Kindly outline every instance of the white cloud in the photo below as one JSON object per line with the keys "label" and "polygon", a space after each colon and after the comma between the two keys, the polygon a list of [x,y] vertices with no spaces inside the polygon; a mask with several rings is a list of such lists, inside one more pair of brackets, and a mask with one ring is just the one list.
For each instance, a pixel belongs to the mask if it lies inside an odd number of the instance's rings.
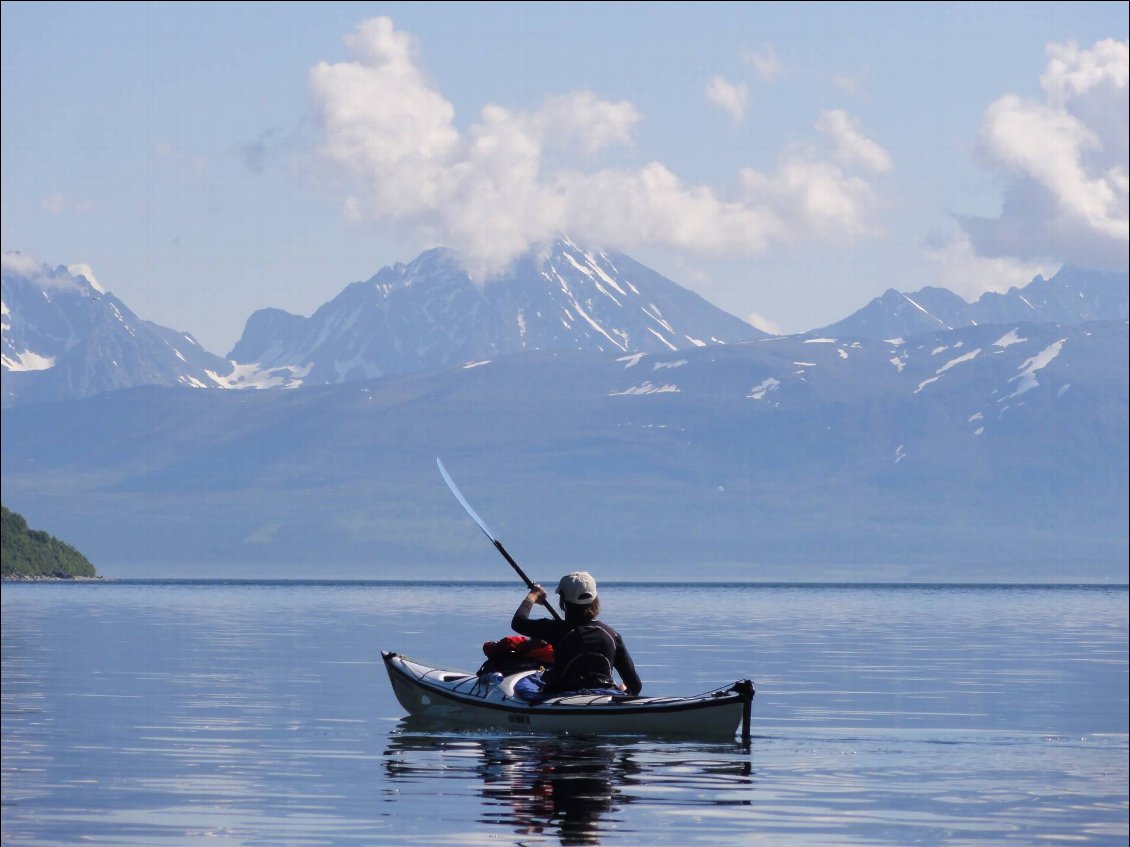
{"label": "white cloud", "polygon": [[0,266],[3,272],[26,277],[32,277],[41,272],[42,264],[33,258],[22,253],[16,252],[4,252],[0,258]]}
{"label": "white cloud", "polygon": [[858,128],[857,121],[842,110],[830,110],[822,113],[815,126],[818,130],[831,136],[836,144],[835,155],[838,160],[847,163],[854,163],[874,172],[883,173],[890,171],[893,166],[890,154],[881,146],[864,135]]}
{"label": "white cloud", "polygon": [[[104,288],[99,285],[89,265],[80,263],[54,269],[32,257],[19,252],[5,252],[0,259],[0,268],[4,274],[13,274],[33,281],[44,289],[88,291],[91,286],[100,293],[106,293]],[[79,276],[85,276],[87,282],[80,281]]]}
{"label": "white cloud", "polygon": [[767,174],[748,169],[741,170],[740,179],[748,204],[769,210],[779,222],[774,239],[784,242],[800,240],[797,236],[833,243],[842,243],[880,235],[881,231],[874,222],[876,212],[881,205],[877,193],[865,179],[847,172],[836,164],[798,156],[782,159],[776,171]]}
{"label": "white cloud", "polygon": [[101,286],[89,264],[83,263],[75,263],[67,266],[66,270],[74,277],[82,276],[86,278],[93,288],[101,293],[106,293],[106,290]]}
{"label": "white cloud", "polygon": [[748,89],[744,83],[736,84],[729,82],[720,75],[716,75],[706,84],[705,93],[707,99],[727,112],[735,121],[739,122],[743,120],[746,112],[748,95]]}
{"label": "white cloud", "polygon": [[1028,261],[1007,257],[985,257],[977,255],[967,236],[962,235],[928,249],[926,255],[937,268],[937,284],[954,292],[971,302],[988,292],[1002,293],[1013,287],[1024,287],[1038,275],[1050,278],[1060,269],[1060,264],[1054,261]]}
{"label": "white cloud", "polygon": [[[1047,50],[1049,61],[1048,68],[1040,80],[1051,105],[1070,108],[1084,98],[1105,89],[1109,94],[1125,90],[1130,76],[1130,43],[1108,39],[1097,43],[1091,50],[1080,49],[1076,43],[1049,44]],[[1121,112],[1125,115],[1127,107],[1123,100]],[[1100,104],[1106,104],[1104,94]]]}
{"label": "white cloud", "polygon": [[784,335],[785,333],[777,323],[756,312],[751,312],[746,316],[745,321],[756,328],[773,335]]}
{"label": "white cloud", "polygon": [[1130,42],[1106,40],[1085,51],[1073,43],[1048,45],[1049,64],[1041,82],[1046,96],[1043,103],[1007,93],[988,107],[981,126],[978,148],[984,163],[1000,172],[1006,185],[1001,215],[995,219],[965,217],[960,220],[977,252],[987,256],[1012,256],[1022,259],[1046,258],[1102,267],[1125,267],[1130,236],[1130,179],[1127,172],[1128,132],[1127,80],[1130,75]]}
{"label": "white cloud", "polygon": [[785,69],[774,46],[770,45],[759,51],[744,51],[741,57],[744,63],[754,68],[759,78],[764,81],[774,81],[784,76]]}
{"label": "white cloud", "polygon": [[311,98],[323,135],[319,154],[347,183],[346,212],[352,219],[405,226],[424,242],[456,248],[473,274],[482,277],[498,271],[525,250],[565,232],[594,245],[623,248],[672,247],[708,254],[749,254],[775,243],[795,244],[811,239],[840,241],[876,235],[873,217],[880,204],[872,185],[851,168],[867,158],[858,154],[833,162],[813,150],[788,153],[771,173],[743,170],[731,190],[689,184],[655,160],[635,167],[600,167],[595,157],[612,147],[629,148],[640,114],[630,102],[609,102],[586,90],[549,98],[536,110],[520,111],[488,104],[464,133],[455,128],[454,108],[418,68],[416,39],[395,29],[389,19],[366,20],[346,39],[352,58],[345,62],[317,64],[309,73]]}
{"label": "white cloud", "polygon": [[355,60],[337,64],[319,63],[309,74],[313,101],[324,132],[323,155],[329,160],[345,167],[347,174],[363,179],[370,203],[385,215],[404,218],[435,209],[441,196],[442,182],[456,163],[461,141],[453,125],[454,109],[416,69],[413,58],[416,49],[414,37],[394,31],[390,19],[380,18],[364,22],[345,40]]}
{"label": "white cloud", "polygon": [[554,141],[564,149],[578,148],[585,154],[592,155],[612,146],[630,144],[632,130],[641,117],[634,106],[625,100],[615,103],[600,100],[594,93],[581,91],[567,95],[548,99],[537,114],[538,128],[543,136]]}

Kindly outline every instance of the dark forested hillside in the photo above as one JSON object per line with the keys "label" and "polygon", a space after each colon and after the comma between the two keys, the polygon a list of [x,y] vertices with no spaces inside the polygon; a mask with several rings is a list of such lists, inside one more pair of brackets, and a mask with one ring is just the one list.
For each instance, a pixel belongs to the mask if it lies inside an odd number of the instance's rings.
{"label": "dark forested hillside", "polygon": [[0,536],[0,556],[3,577],[92,577],[96,575],[94,566],[77,550],[41,530],[31,530],[22,516],[1,506],[2,512],[2,532]]}

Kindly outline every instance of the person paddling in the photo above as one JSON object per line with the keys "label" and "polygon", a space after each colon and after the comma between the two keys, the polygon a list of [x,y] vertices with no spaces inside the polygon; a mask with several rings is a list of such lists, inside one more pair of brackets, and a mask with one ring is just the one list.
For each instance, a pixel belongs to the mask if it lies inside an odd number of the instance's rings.
{"label": "person paddling", "polygon": [[[544,604],[548,593],[539,585],[534,585],[515,613],[511,623],[512,629],[520,634],[546,641],[554,647],[555,666],[543,674],[546,684],[542,694],[588,689],[616,687],[636,697],[642,689],[642,684],[631,657],[620,635],[610,626],[597,620],[600,608],[595,579],[587,572],[571,572],[562,577],[556,591],[565,620],[538,619],[532,621],[529,616],[534,604]],[[611,676],[614,668],[623,682],[618,687]]]}

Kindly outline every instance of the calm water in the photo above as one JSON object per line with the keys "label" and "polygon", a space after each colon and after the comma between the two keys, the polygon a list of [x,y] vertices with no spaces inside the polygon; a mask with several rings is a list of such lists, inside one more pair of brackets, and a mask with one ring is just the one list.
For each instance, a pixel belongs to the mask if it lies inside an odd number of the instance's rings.
{"label": "calm water", "polygon": [[523,591],[514,585],[125,583],[4,585],[2,590],[3,844],[208,845],[558,844],[683,845],[1125,844],[1128,833],[1128,597],[1126,588],[802,586],[603,586],[604,618],[622,631],[651,694],[697,693],[748,675],[756,684],[753,745],[621,741],[422,731],[404,723],[378,656],[382,648],[456,668],[477,667],[480,643],[503,635]]}

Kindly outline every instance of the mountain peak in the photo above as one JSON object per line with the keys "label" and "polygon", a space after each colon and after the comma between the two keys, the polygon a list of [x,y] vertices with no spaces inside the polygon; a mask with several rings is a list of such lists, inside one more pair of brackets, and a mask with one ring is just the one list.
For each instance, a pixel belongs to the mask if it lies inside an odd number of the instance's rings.
{"label": "mountain peak", "polygon": [[76,294],[87,297],[104,295],[108,293],[97,281],[89,265],[83,264],[61,265],[53,268],[27,255],[17,252],[5,252],[0,261],[0,272],[5,280],[20,280],[23,284],[33,286],[48,294]]}
{"label": "mountain peak", "polygon": [[476,286],[453,252],[439,247],[424,252],[408,263],[385,267],[362,285],[353,284],[307,319],[275,312],[253,315],[230,357],[246,367],[302,369],[306,384],[326,384],[452,366],[526,350],[590,350],[610,352],[668,352],[682,348],[755,339],[765,334],[626,256],[590,250],[562,236],[517,258],[507,269]]}
{"label": "mountain peak", "polygon": [[208,374],[209,369],[223,371],[230,369],[226,362],[203,350],[191,336],[143,320],[100,285],[87,265],[49,267],[20,253],[5,253],[2,265],[2,338],[0,342],[3,405],[85,396],[109,390],[147,384],[179,385],[205,387],[215,384]]}
{"label": "mountain peak", "polygon": [[1004,293],[988,292],[972,304],[947,289],[929,286],[909,294],[890,289],[847,318],[815,331],[823,334],[876,339],[911,336],[943,329],[975,325],[1020,322],[1048,322],[1075,324],[1090,320],[1127,319],[1128,272],[1107,272],[1090,270],[1075,266],[1065,266],[1049,280],[1038,275],[1022,288],[1013,287]]}

